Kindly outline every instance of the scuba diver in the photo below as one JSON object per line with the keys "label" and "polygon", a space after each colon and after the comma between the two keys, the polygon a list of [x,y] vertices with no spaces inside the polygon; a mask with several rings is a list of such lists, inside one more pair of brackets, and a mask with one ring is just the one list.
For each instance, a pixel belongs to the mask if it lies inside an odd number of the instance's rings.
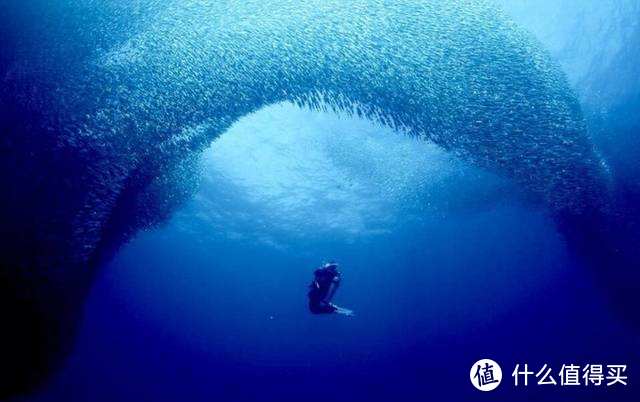
{"label": "scuba diver", "polygon": [[309,286],[310,289],[308,293],[310,311],[314,314],[328,314],[335,313],[347,316],[353,316],[353,311],[343,308],[337,306],[330,302],[335,294],[340,283],[340,274],[338,270],[338,264],[335,262],[329,262],[314,271],[314,279]]}

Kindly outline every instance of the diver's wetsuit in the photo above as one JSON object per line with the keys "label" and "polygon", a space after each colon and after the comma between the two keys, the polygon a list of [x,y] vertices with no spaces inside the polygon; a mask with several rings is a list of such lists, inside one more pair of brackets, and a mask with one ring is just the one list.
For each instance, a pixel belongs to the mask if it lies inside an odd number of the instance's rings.
{"label": "diver's wetsuit", "polygon": [[335,266],[318,268],[314,273],[315,278],[310,285],[310,289],[308,294],[309,300],[309,308],[312,313],[317,314],[328,314],[336,312],[337,308],[329,302],[340,282],[340,275]]}

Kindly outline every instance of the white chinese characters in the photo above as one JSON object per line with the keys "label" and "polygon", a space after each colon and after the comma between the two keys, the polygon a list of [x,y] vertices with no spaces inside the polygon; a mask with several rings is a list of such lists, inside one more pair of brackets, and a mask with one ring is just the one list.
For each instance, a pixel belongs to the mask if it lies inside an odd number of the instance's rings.
{"label": "white chinese characters", "polygon": [[[558,372],[554,373],[552,368],[545,364],[535,373],[536,385],[569,386],[602,386],[627,385],[628,377],[626,373],[627,366],[622,364],[610,365],[606,365],[606,373],[602,364],[588,364],[582,367],[575,364],[563,364]],[[528,364],[521,365],[517,363],[512,373],[515,386],[529,386],[529,376],[534,375],[534,371],[530,371]],[[555,379],[558,378],[559,382]]]}

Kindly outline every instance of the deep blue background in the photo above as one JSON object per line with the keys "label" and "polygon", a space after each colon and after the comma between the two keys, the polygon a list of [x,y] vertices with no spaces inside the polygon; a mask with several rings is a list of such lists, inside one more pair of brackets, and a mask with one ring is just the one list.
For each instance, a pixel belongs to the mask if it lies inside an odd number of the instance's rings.
{"label": "deep blue background", "polygon": [[[291,105],[278,105],[240,123],[210,148],[203,157],[203,182],[198,194],[162,227],[139,234],[100,273],[88,301],[75,349],[63,368],[37,394],[15,400],[38,401],[310,401],[549,400],[638,401],[640,337],[612,312],[598,283],[570,251],[545,209],[528,202],[513,186],[416,141],[366,122],[327,114],[296,112]],[[589,120],[591,136],[620,179],[633,190],[638,182],[637,112],[638,108],[637,2],[566,1],[558,3],[523,1],[505,8],[540,39],[565,70]],[[549,363],[556,375],[562,364],[628,364],[629,386],[561,388],[531,385],[515,389],[510,375],[517,362],[536,370]],[[328,258],[341,262],[344,281],[334,301],[356,311],[355,318],[310,315],[306,306],[306,288],[314,268]],[[501,364],[505,378],[497,391],[482,395],[469,384],[469,371],[474,361],[488,357]]]}

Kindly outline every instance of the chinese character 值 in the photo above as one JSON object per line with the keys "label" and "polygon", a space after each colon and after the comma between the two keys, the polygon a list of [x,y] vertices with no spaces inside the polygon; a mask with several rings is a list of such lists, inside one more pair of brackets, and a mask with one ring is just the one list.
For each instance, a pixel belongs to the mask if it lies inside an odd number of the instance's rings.
{"label": "chinese character \u503c", "polygon": [[[493,365],[486,363],[484,367],[477,365],[477,370],[474,378],[478,378],[478,385],[481,387],[490,384],[499,382],[494,378],[493,369],[492,371]],[[481,372],[482,369],[482,374]]]}
{"label": "chinese character \u503c", "polygon": [[579,376],[580,372],[580,367],[577,365],[570,364],[572,365],[563,365],[560,371],[561,382],[561,386],[580,385],[580,380]]}

